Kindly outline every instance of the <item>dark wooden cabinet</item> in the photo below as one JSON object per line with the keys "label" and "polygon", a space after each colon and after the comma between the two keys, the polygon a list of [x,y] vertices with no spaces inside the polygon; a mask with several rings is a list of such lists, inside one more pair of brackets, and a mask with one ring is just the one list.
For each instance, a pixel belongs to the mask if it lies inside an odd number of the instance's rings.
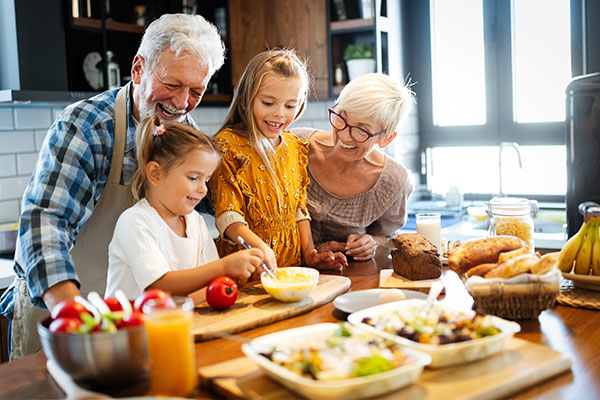
{"label": "dark wooden cabinet", "polygon": [[308,68],[313,81],[314,94],[318,100],[329,98],[328,80],[327,8],[325,0],[280,0],[276,1],[266,0],[229,0],[230,48],[232,82],[236,84],[249,61],[255,54],[268,48],[279,47],[292,47],[308,60]]}

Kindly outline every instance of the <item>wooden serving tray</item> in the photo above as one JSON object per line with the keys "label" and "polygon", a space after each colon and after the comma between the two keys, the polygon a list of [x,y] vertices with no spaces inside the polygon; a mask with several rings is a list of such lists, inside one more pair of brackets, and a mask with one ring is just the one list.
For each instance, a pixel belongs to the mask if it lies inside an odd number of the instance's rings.
{"label": "wooden serving tray", "polygon": [[[537,383],[570,370],[571,359],[547,347],[514,337],[506,350],[486,359],[458,366],[439,369],[425,369],[420,378],[413,384],[379,398],[386,399],[488,399],[505,398]],[[256,364],[246,357],[236,359],[200,368],[199,374],[202,385],[213,390],[221,397],[233,399],[301,399],[301,397],[270,379]]]}
{"label": "wooden serving tray", "polygon": [[393,269],[382,269],[380,272],[379,288],[394,288],[412,290],[428,293],[433,283],[437,281],[441,281],[440,279],[416,280],[410,280],[394,272]]}
{"label": "wooden serving tray", "polygon": [[311,310],[332,300],[349,289],[351,282],[348,277],[321,274],[317,285],[310,296],[297,302],[287,303],[280,302],[267,294],[261,284],[240,289],[236,303],[229,309],[222,311],[214,310],[205,301],[195,306],[192,330],[196,341],[211,339],[216,337],[214,333],[235,333],[254,328],[291,317]]}

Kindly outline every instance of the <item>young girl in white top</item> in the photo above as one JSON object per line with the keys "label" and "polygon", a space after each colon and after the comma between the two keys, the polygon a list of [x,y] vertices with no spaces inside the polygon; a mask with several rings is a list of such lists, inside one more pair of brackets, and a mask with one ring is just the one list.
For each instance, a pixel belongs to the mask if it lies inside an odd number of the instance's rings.
{"label": "young girl in white top", "polygon": [[150,117],[141,122],[137,132],[137,154],[139,165],[132,182],[132,191],[137,203],[122,214],[118,219],[109,249],[109,264],[106,297],[114,296],[116,289],[122,289],[131,300],[148,288],[158,288],[175,295],[188,295],[207,285],[215,277],[223,275],[240,278],[248,278],[259,265],[263,255],[259,249],[243,250],[219,259],[216,248],[203,219],[194,209],[207,193],[207,183],[220,161],[219,154],[209,137],[186,125],[174,122],[161,124],[157,117]]}

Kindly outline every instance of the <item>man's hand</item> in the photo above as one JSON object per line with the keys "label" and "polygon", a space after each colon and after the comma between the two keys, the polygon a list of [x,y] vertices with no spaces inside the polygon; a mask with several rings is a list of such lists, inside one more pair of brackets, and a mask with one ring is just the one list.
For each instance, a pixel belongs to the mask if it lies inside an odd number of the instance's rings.
{"label": "man's hand", "polygon": [[66,300],[73,300],[75,296],[76,296],[81,294],[75,283],[72,281],[63,281],[49,288],[43,295],[43,300],[49,312],[51,313],[54,307],[60,302]]}

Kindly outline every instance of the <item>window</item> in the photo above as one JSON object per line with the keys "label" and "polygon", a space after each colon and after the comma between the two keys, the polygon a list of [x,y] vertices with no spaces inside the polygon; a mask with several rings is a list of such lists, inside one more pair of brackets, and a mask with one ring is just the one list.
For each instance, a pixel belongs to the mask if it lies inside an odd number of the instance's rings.
{"label": "window", "polygon": [[[573,74],[571,64],[571,0],[415,0],[409,1],[408,16],[409,32],[413,41],[409,67],[415,84],[419,108],[420,146],[427,158],[426,166],[433,170],[422,170],[422,176],[434,192],[441,193],[454,179],[464,193],[497,193],[499,188],[498,147],[501,142],[519,142],[524,167],[520,169],[511,162],[503,161],[503,192],[507,194],[564,196],[566,191],[565,132],[565,89]],[[509,157],[506,150],[502,158]]]}

